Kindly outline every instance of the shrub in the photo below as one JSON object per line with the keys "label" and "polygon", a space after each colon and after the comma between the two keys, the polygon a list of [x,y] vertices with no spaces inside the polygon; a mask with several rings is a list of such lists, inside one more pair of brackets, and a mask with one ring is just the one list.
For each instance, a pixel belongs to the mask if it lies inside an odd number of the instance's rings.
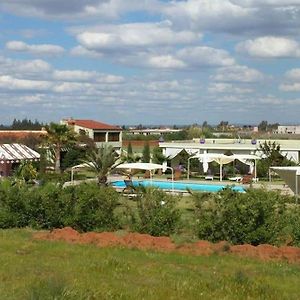
{"label": "shrub", "polygon": [[119,195],[112,187],[100,187],[96,184],[83,184],[78,186],[66,188],[64,192],[65,202],[68,208],[68,215],[65,220],[66,225],[81,231],[100,230],[113,230],[119,227],[119,220],[115,214],[115,210],[118,205]]}
{"label": "shrub", "polygon": [[179,226],[180,218],[180,213],[176,206],[177,198],[173,196],[169,195],[162,191],[157,189],[147,188],[142,190],[138,195],[137,200],[137,217],[133,216],[133,226],[135,230],[141,233],[146,233],[155,236],[168,236],[176,232]]}
{"label": "shrub", "polygon": [[17,183],[13,187],[9,181],[2,181],[0,184],[0,228],[23,227],[28,225],[29,217],[27,214],[26,200],[28,197],[28,191],[26,187],[22,184]]}
{"label": "shrub", "polygon": [[41,228],[45,229],[60,228],[64,226],[65,215],[69,213],[66,209],[64,200],[62,197],[62,190],[61,186],[52,183],[48,183],[40,187],[33,187],[29,189],[30,193],[30,197],[26,199],[27,205],[27,213],[29,217],[30,215],[29,225],[35,228]]}
{"label": "shrub", "polygon": [[30,226],[40,229],[47,229],[58,228],[66,226],[71,226],[81,231],[96,230],[111,230],[115,229],[119,226],[119,222],[118,218],[115,214],[115,209],[118,204],[119,194],[112,188],[100,187],[95,184],[85,184],[78,186],[72,186],[64,189],[59,185],[51,183],[38,187],[36,186],[32,187],[25,184],[17,184],[13,186],[8,182],[0,182],[0,228],[6,228]]}
{"label": "shrub", "polygon": [[[299,240],[297,228],[300,223],[300,216],[299,209],[287,209],[287,203],[291,200],[287,197],[281,195],[277,192],[273,192],[261,190],[251,189],[244,193],[237,193],[229,189],[215,194],[194,194],[196,209],[195,211],[197,220],[196,231],[199,238],[208,240],[214,242],[226,240],[234,244],[240,244],[249,243],[255,245],[264,243],[279,244],[289,236],[292,240],[292,244],[297,244]],[[290,222],[291,218],[292,216],[293,224]]]}

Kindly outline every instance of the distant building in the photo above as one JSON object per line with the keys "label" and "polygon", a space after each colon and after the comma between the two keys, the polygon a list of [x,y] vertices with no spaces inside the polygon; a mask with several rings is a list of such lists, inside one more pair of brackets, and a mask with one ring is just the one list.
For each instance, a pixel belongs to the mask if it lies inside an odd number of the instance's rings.
{"label": "distant building", "polygon": [[169,133],[176,133],[182,131],[181,129],[177,129],[163,128],[153,128],[149,129],[130,129],[128,133],[134,135],[146,135],[144,136],[151,135],[161,135]]}
{"label": "distant building", "polygon": [[101,147],[103,144],[110,145],[116,150],[120,150],[122,146],[122,130],[120,127],[107,124],[96,121],[91,120],[73,119],[65,119],[60,122],[67,125],[74,130],[77,134],[85,135],[92,139],[95,143],[97,147]]}
{"label": "distant building", "polygon": [[47,133],[44,128],[41,130],[0,130],[0,142],[15,142],[32,137],[39,138],[40,138],[47,134]]}
{"label": "distant building", "polygon": [[286,126],[278,126],[277,131],[276,133],[281,134],[300,134],[300,125],[288,125]]}

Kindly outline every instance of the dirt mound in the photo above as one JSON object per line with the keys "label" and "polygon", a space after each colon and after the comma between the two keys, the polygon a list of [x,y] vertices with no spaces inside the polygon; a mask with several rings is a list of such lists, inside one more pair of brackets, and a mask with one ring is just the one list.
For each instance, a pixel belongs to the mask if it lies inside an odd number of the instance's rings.
{"label": "dirt mound", "polygon": [[300,248],[287,246],[281,247],[277,247],[265,244],[257,246],[247,245],[249,244],[232,246],[225,241],[214,244],[207,241],[198,241],[194,243],[183,244],[178,246],[168,237],[154,237],[146,234],[132,233],[127,233],[124,237],[112,232],[106,232],[98,233],[92,232],[80,234],[75,230],[69,227],[61,229],[56,229],[50,232],[43,232],[34,234],[34,238],[41,240],[65,241],[70,243],[93,244],[99,247],[112,247],[119,246],[129,248],[133,248],[145,250],[153,250],[167,252],[176,252],[185,254],[202,255],[210,255],[214,253],[222,254],[231,253],[245,257],[258,258],[262,260],[285,260],[294,263],[300,263]]}

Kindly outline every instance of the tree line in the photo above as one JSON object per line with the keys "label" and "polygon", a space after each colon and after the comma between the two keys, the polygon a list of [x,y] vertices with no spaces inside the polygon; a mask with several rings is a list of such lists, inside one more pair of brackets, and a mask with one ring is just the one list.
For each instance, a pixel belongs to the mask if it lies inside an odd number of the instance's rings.
{"label": "tree line", "polygon": [[40,122],[37,120],[36,119],[33,121],[29,119],[25,118],[21,120],[15,118],[12,123],[13,124],[7,125],[1,124],[0,126],[0,130],[42,130],[40,129],[46,125],[42,122]]}

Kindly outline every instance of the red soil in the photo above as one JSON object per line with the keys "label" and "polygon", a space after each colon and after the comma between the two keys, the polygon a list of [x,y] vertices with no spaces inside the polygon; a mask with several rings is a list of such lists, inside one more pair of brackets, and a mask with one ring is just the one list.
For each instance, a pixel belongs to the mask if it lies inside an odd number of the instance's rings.
{"label": "red soil", "polygon": [[61,229],[56,229],[50,232],[41,232],[34,234],[34,238],[40,240],[65,241],[71,243],[90,244],[94,244],[99,247],[114,247],[116,246],[128,248],[133,248],[145,250],[152,250],[166,252],[176,252],[184,254],[203,255],[210,255],[214,253],[222,254],[231,253],[245,257],[257,258],[265,261],[274,260],[284,260],[293,263],[300,263],[300,248],[287,246],[279,247],[264,244],[258,246],[246,245],[239,245],[231,246],[225,241],[214,244],[207,241],[199,241],[195,243],[184,244],[179,246],[174,243],[169,237],[154,237],[146,234],[132,233],[127,233],[124,237],[112,232],[106,232],[98,233],[92,232],[80,234],[75,230],[69,227]]}

